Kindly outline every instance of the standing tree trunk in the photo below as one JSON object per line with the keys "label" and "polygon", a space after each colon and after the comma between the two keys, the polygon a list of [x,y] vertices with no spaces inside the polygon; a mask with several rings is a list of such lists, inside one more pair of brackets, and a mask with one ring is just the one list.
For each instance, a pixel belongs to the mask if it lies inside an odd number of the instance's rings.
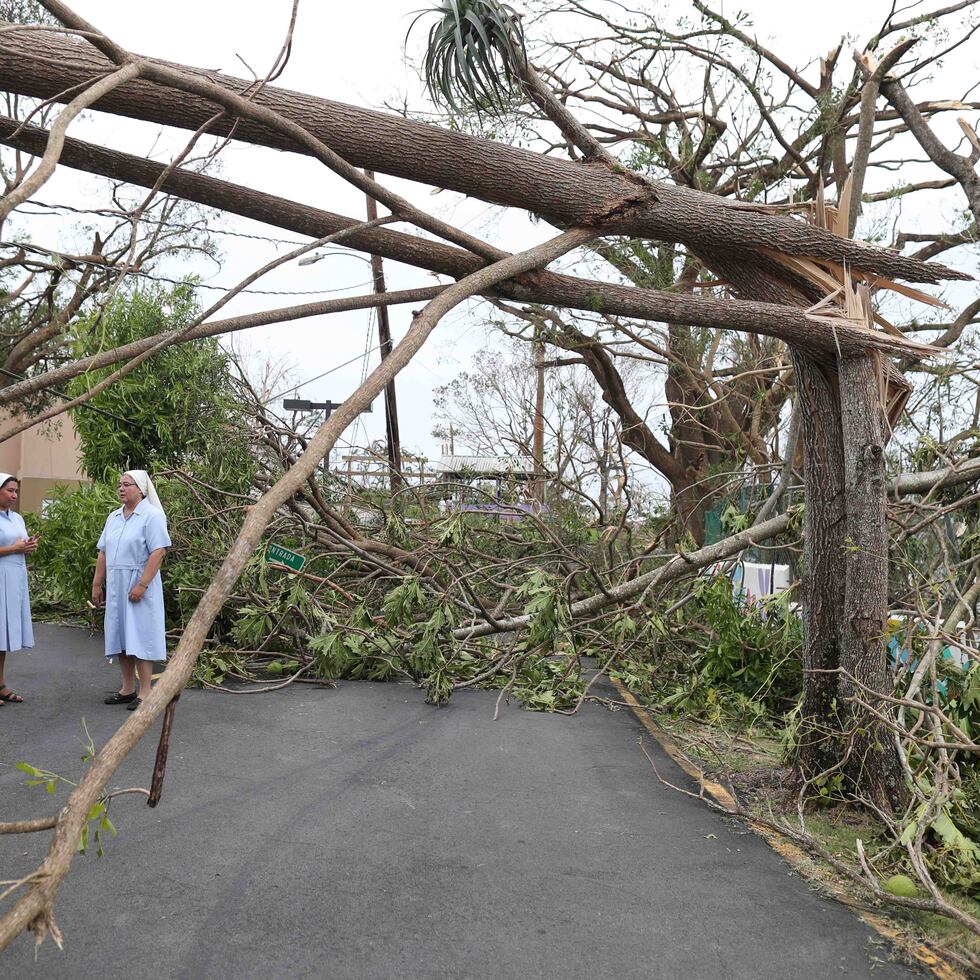
{"label": "standing tree trunk", "polygon": [[795,767],[800,780],[807,781],[833,768],[839,760],[838,722],[836,718],[840,623],[845,597],[845,512],[843,442],[837,381],[814,362],[794,351],[793,356],[802,414],[805,451],[805,525],[802,594],[803,625],[803,698]]}
{"label": "standing tree trunk", "polygon": [[884,638],[887,612],[888,548],[886,525],[886,487],[884,462],[885,422],[882,365],[876,353],[841,360],[839,366],[841,413],[844,447],[844,483],[847,523],[845,600],[840,625],[840,715],[851,740],[844,765],[850,789],[886,811],[904,802],[905,792],[898,749],[887,727],[864,708],[861,702],[874,703],[875,694],[891,693]]}

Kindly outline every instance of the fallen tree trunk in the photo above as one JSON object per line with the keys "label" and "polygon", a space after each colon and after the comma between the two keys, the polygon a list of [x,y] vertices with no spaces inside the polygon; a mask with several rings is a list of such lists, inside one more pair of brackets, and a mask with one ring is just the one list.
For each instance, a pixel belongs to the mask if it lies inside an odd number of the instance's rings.
{"label": "fallen tree trunk", "polygon": [[[655,321],[760,333],[786,341],[821,359],[836,359],[837,351],[853,356],[871,348],[924,356],[932,350],[927,346],[871,331],[840,317],[812,316],[797,308],[771,303],[726,300],[617,285],[541,271],[498,284],[486,294],[518,301]],[[213,178],[184,171],[173,171],[162,180],[162,190],[188,200],[257,220],[295,233],[320,238],[361,224],[352,218],[320,210]],[[471,274],[483,265],[482,260],[460,248],[386,229],[370,228],[351,232],[344,245],[458,279]],[[162,164],[66,138],[60,161],[69,167],[146,187],[156,187],[166,169]],[[7,383],[0,392],[0,404],[11,402],[95,368],[104,367],[139,353],[151,344],[143,341],[73,364],[69,364],[21,382]],[[332,311],[360,308],[356,300],[314,304],[205,324],[186,335],[188,340]],[[0,116],[0,141],[35,154],[43,152],[48,133]],[[429,297],[418,290],[390,296],[391,301],[410,302]]]}
{"label": "fallen tree trunk", "polygon": [[[681,242],[696,252],[703,248],[736,252],[764,250],[828,260],[865,272],[923,282],[969,278],[965,274],[853,241],[755,205],[732,201],[680,186],[652,182],[602,165],[580,164],[381,113],[266,85],[251,101],[297,123],[355,166],[460,192],[488,202],[524,209],[560,226],[601,227],[605,233]],[[71,86],[84,85],[113,70],[114,64],[85,41],[46,31],[0,31],[0,89],[16,94],[60,101]],[[215,114],[215,104],[194,95],[140,79],[117,88],[94,104],[97,110],[189,130],[204,126]],[[207,131],[282,150],[308,152],[287,135],[249,119],[224,118],[210,124]],[[249,90],[250,82],[159,60],[139,58],[149,65],[160,65],[238,92]]]}

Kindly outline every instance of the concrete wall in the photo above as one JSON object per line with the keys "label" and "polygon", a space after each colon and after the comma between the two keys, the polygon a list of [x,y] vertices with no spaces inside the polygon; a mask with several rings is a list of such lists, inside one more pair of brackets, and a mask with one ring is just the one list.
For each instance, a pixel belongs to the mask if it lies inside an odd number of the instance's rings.
{"label": "concrete wall", "polygon": [[[69,415],[63,415],[56,419],[31,428],[0,444],[0,471],[13,474],[20,480],[21,488],[18,510],[22,512],[37,511],[54,488],[60,485],[75,486],[90,482],[81,470],[81,447]],[[0,432],[20,417],[8,417],[0,425]]]}
{"label": "concrete wall", "polygon": [[17,510],[22,513],[41,511],[43,502],[50,497],[53,490],[58,486],[66,486],[76,487],[89,482],[87,479],[74,479],[70,480],[62,479],[39,479],[27,477],[20,480],[20,491]]}
{"label": "concrete wall", "polygon": [[[20,468],[21,450],[21,436],[17,436],[0,443],[0,472],[4,472],[17,475]],[[10,425],[9,417],[0,422],[0,431]]]}
{"label": "concrete wall", "polygon": [[21,451],[21,462],[22,478],[43,479],[55,481],[80,479],[81,473],[81,447],[70,417],[66,414],[47,423],[28,429],[22,434]]}

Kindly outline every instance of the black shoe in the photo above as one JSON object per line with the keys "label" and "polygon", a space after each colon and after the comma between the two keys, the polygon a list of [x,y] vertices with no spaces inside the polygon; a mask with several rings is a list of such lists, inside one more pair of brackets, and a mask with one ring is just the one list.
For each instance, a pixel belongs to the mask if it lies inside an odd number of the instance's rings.
{"label": "black shoe", "polygon": [[139,697],[132,701],[128,704],[127,709],[131,711],[136,709],[141,705],[142,701]]}
{"label": "black shoe", "polygon": [[104,699],[104,704],[111,705],[124,704],[128,704],[137,699],[137,695],[135,691],[128,694],[124,694],[117,692]]}

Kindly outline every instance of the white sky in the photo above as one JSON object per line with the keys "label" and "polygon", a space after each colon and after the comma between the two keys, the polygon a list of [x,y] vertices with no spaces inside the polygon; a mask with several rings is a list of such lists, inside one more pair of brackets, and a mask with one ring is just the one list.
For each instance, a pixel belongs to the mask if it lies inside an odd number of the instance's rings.
{"label": "white sky", "polygon": [[[410,104],[423,104],[418,78],[405,67],[404,39],[413,14],[435,0],[363,0],[355,4],[302,0],[290,63],[275,84],[350,103],[379,107],[406,94]],[[238,57],[263,74],[280,48],[290,6],[287,0],[266,0],[250,13],[240,0],[169,0],[165,6],[145,0],[76,0],[73,7],[120,43],[137,52],[240,76],[248,74]],[[286,356],[295,366],[295,379],[311,378],[353,358],[359,361],[301,389],[303,398],[342,400],[360,381],[368,324],[367,314],[347,314],[252,331],[246,343],[260,356]],[[891,4],[879,1],[825,0],[816,8],[801,9],[782,0],[747,0],[738,6],[752,12],[755,30],[793,64],[822,56],[846,33],[865,39],[880,23]],[[470,307],[449,315],[430,342],[397,380],[403,445],[437,457],[440,448],[430,434],[431,389],[466,368],[469,354],[483,342],[484,331]],[[298,156],[233,143],[222,155],[223,178],[343,214],[363,216],[364,199],[320,165]],[[404,182],[380,178],[424,207],[503,248],[513,251],[550,235],[552,228],[530,224],[524,216]],[[330,258],[302,269],[293,264],[254,285],[253,289],[308,293],[341,289],[358,293],[370,291],[370,273],[365,260]],[[187,134],[161,135],[160,128],[106,116],[81,120],[70,133],[81,138],[102,139],[117,148],[167,159],[167,152],[182,145]],[[275,245],[218,235],[225,266],[217,271],[210,262],[195,269],[211,285],[231,285],[276,254]],[[95,202],[99,196],[99,182],[62,170],[39,196],[39,200]],[[235,300],[220,316],[312,301],[317,295],[252,295]],[[386,262],[389,289],[433,284],[432,276]],[[357,443],[384,436],[380,397],[373,413],[347,435]],[[220,229],[291,239],[296,236],[227,215]],[[408,307],[394,307],[390,313],[395,341],[404,333],[411,315]],[[955,70],[965,78],[977,78],[977,43],[967,58],[960,57]],[[34,239],[50,241],[56,219],[30,226]],[[951,85],[948,75],[941,79],[944,98],[961,96],[969,83]],[[414,30],[409,49],[418,52],[432,18]],[[209,290],[202,293],[205,302],[221,294]],[[731,16],[736,5],[725,3],[725,12]],[[815,66],[806,73],[816,81]]]}

